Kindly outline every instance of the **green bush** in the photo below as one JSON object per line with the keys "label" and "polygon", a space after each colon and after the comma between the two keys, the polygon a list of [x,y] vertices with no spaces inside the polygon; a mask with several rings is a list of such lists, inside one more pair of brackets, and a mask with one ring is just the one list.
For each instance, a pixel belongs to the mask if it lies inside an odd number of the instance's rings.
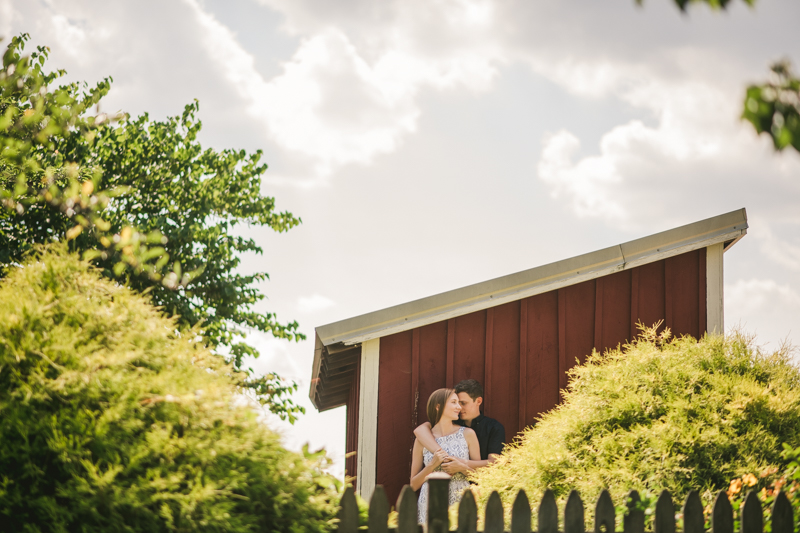
{"label": "green bush", "polygon": [[575,367],[562,404],[542,417],[535,427],[527,429],[492,468],[482,469],[476,475],[481,499],[485,500],[493,489],[499,491],[508,509],[519,488],[525,489],[529,497],[537,501],[548,487],[563,501],[570,490],[577,488],[590,512],[601,489],[608,488],[616,504],[624,504],[624,496],[631,488],[654,496],[663,489],[670,490],[677,505],[681,503],[690,489],[699,490],[705,502],[710,504],[713,492],[729,488],[732,479],[754,472],[761,473],[786,463],[781,456],[783,442],[795,447],[800,443],[800,371],[792,364],[788,349],[765,355],[744,336],[669,339],[669,332],[658,337],[652,328],[633,344],[602,354],[593,353],[584,366]]}
{"label": "green bush", "polygon": [[205,349],[195,330],[181,331],[138,294],[99,275],[96,270],[58,247],[50,247],[11,272],[0,284],[0,529],[7,531],[52,532],[328,531],[333,523],[338,482],[322,471],[329,461],[322,452],[298,454],[283,449],[277,436],[260,422],[252,407],[236,389],[237,377],[221,359]]}

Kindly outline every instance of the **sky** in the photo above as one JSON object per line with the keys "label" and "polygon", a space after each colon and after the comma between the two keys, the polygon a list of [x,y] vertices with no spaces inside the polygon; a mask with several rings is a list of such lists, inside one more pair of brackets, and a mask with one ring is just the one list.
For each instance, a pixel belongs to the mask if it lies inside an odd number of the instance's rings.
{"label": "sky", "polygon": [[770,140],[739,119],[746,85],[768,79],[770,63],[786,57],[800,68],[800,1],[760,0],[751,8],[736,0],[723,13],[695,4],[682,14],[672,1],[597,0],[121,0],[112,2],[67,0],[0,0],[0,37],[30,33],[29,52],[38,44],[50,46],[49,67],[67,69],[66,81],[115,80],[100,109],[161,118],[179,114],[185,105],[198,98],[203,129],[200,139],[205,147],[262,150],[269,169],[263,178],[263,194],[276,197],[277,207],[302,217],[302,225],[282,235],[254,226],[239,229],[263,246],[264,254],[243,257],[242,272],[267,271],[271,279],[260,287],[266,298],[256,309],[276,313],[281,321],[297,320],[309,340],[293,344],[254,332],[248,338],[262,354],[252,365],[259,372],[273,371],[299,384],[295,399],[309,411],[294,425],[266,417],[291,449],[325,447],[334,461],[332,472],[343,475],[345,408],[318,413],[308,399],[315,327],[342,319],[592,251],[744,207],[751,225],[747,236],[725,254],[725,325],[751,334],[769,351],[788,341],[800,344],[800,153],[775,153]]}

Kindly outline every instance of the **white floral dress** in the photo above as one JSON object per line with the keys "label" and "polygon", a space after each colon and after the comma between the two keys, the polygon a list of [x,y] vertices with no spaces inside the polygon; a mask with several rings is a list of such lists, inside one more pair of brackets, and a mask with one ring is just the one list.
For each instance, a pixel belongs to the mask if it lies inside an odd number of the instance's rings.
{"label": "white floral dress", "polygon": [[[459,430],[449,435],[437,438],[436,441],[439,445],[449,456],[459,458],[465,460],[469,460],[469,448],[464,435],[465,427],[460,427]],[[459,502],[464,490],[470,486],[469,482],[464,474],[459,472],[453,475],[450,480],[449,489],[449,505]],[[423,524],[427,523],[428,500],[428,482],[425,482],[421,489],[418,501],[418,523]],[[434,454],[423,447],[423,463],[425,467],[432,462]],[[433,471],[442,471],[441,464]]]}

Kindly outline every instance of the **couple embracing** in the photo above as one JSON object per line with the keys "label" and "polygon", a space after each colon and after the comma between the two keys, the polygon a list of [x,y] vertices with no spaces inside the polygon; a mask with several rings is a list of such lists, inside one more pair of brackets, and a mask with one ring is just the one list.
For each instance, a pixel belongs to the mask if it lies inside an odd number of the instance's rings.
{"label": "couple embracing", "polygon": [[502,451],[505,439],[504,427],[497,420],[487,417],[480,412],[483,401],[483,388],[476,380],[470,379],[459,382],[454,389],[439,389],[430,396],[427,406],[428,421],[414,430],[416,439],[413,445],[410,484],[415,491],[421,489],[418,502],[418,519],[421,524],[427,521],[428,475],[438,470],[450,474],[449,505],[459,502],[462,493],[469,485],[466,473],[490,464]]}

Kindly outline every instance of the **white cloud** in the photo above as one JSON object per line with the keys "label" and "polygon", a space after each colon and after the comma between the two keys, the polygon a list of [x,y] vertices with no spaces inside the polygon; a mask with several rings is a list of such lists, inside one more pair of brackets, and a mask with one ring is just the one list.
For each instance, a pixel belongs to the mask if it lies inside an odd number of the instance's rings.
{"label": "white cloud", "polygon": [[545,138],[542,156],[538,166],[539,178],[552,187],[552,195],[556,198],[563,196],[568,197],[573,210],[579,216],[598,216],[614,220],[625,218],[625,213],[622,207],[608,195],[607,185],[620,182],[621,178],[611,158],[597,157],[588,157],[575,164],[571,159],[580,146],[579,138],[567,131],[563,130]]}
{"label": "white cloud", "polygon": [[378,76],[358,54],[345,35],[338,31],[332,30],[306,40],[290,62],[284,65],[284,73],[270,82],[254,107],[265,119],[276,140],[284,147],[318,159],[320,172],[327,173],[339,166],[350,163],[368,164],[376,155],[395,151],[402,136],[414,130],[419,113],[413,101],[414,88],[397,85]]}
{"label": "white cloud", "polygon": [[[738,119],[741,103],[738,97],[708,83],[691,81],[674,81],[654,75],[651,79],[632,83],[614,89],[617,98],[655,118],[655,124],[649,125],[638,118],[614,127],[601,136],[598,154],[575,158],[581,144],[577,136],[567,130],[545,137],[542,154],[537,166],[538,176],[550,189],[552,194],[566,203],[575,215],[597,217],[612,225],[631,229],[633,224],[647,226],[649,220],[664,226],[677,211],[676,206],[704,208],[708,199],[716,200],[722,190],[733,190],[759,179],[765,185],[756,194],[748,196],[747,202],[771,203],[788,210],[798,186],[795,180],[785,179],[788,168],[794,176],[800,173],[800,160],[794,153],[777,158],[764,138],[756,139],[751,127]],[[795,251],[785,246],[782,251],[785,261],[796,261]],[[626,78],[623,73],[611,77]]]}
{"label": "white cloud", "polygon": [[520,53],[523,60],[536,72],[556,83],[571,93],[579,96],[597,99],[622,92],[633,85],[640,85],[652,78],[652,74],[647,67],[618,60],[614,62],[604,58],[588,60],[586,58],[578,59],[567,52],[566,56],[550,52],[541,54],[526,52]]}
{"label": "white cloud", "polygon": [[[765,256],[784,267],[794,271],[800,271],[800,246],[794,244],[787,239],[782,238],[775,234],[768,219],[759,217],[750,221],[751,228],[750,233],[753,238],[761,242],[760,249]],[[791,230],[785,233],[794,236],[798,235],[798,227],[800,223],[791,224]]]}
{"label": "white cloud", "polygon": [[225,77],[247,103],[250,114],[262,122],[272,138],[282,147],[308,156],[317,162],[317,171],[326,176],[336,167],[351,163],[367,164],[378,154],[394,151],[402,135],[414,129],[418,112],[411,102],[408,91],[399,90],[391,83],[384,83],[364,61],[342,32],[332,29],[304,40],[290,61],[283,64],[283,74],[267,82],[256,70],[254,58],[238,43],[234,34],[192,0],[185,0],[191,5],[204,32],[203,45]]}
{"label": "white cloud", "polygon": [[306,297],[299,297],[297,307],[299,312],[304,313],[312,313],[330,308],[336,305],[334,301],[324,296],[315,293],[314,295]]}
{"label": "white cloud", "polygon": [[87,31],[74,21],[70,21],[67,17],[61,14],[55,14],[52,18],[52,24],[55,32],[55,36],[61,45],[62,51],[70,56],[74,60],[85,63],[87,59],[85,52],[85,47],[87,43]]}
{"label": "white cloud", "polygon": [[[428,54],[404,27],[381,34],[381,42],[360,49],[342,29],[330,24],[312,24],[311,31],[303,31],[291,24],[294,31],[303,35],[302,43],[290,60],[283,64],[283,73],[267,82],[255,70],[253,57],[239,45],[234,34],[193,0],[186,0],[192,7],[204,31],[204,47],[248,105],[250,114],[262,122],[273,139],[282,147],[308,157],[315,163],[317,173],[323,176],[346,164],[369,164],[379,155],[396,151],[404,136],[415,131],[420,112],[415,98],[423,87],[433,87],[440,90],[462,85],[473,90],[486,90],[495,74],[494,55],[475,53],[475,46],[454,53]],[[430,10],[438,23],[453,33],[470,29],[484,32],[491,19],[491,3],[456,0]],[[280,5],[286,14],[298,11],[291,5]]]}
{"label": "white cloud", "polygon": [[759,341],[775,348],[785,339],[797,339],[800,332],[800,294],[797,289],[787,284],[781,284],[771,279],[750,278],[737,280],[725,286],[725,319],[727,328],[739,326],[746,332],[756,334]]}
{"label": "white cloud", "polygon": [[299,383],[306,383],[308,379],[304,367],[297,359],[292,352],[297,348],[288,341],[258,332],[252,332],[245,341],[254,346],[259,351],[259,357],[255,359],[250,359],[245,362],[245,366],[253,369],[257,375],[263,375],[269,373],[274,373],[289,381],[295,381]]}

